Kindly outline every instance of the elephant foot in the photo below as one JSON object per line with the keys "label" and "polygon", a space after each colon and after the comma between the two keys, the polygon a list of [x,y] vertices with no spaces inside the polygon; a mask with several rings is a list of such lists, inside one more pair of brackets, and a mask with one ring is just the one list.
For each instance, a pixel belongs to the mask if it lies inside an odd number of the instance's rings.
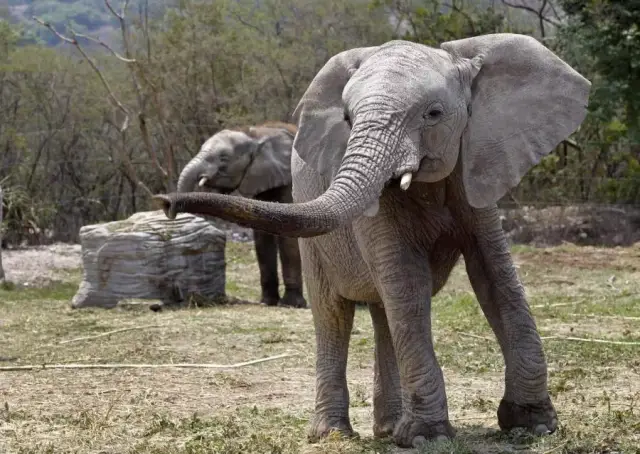
{"label": "elephant foot", "polygon": [[314,443],[334,432],[338,432],[345,437],[355,437],[359,434],[353,430],[348,417],[327,417],[319,415],[316,415],[313,420],[307,435],[308,442]]}
{"label": "elephant foot", "polygon": [[415,419],[415,417],[404,415],[396,426],[393,432],[393,437],[395,444],[402,448],[418,447],[429,441],[439,441],[452,439],[455,435],[455,431],[448,420],[436,422],[431,422]]}
{"label": "elephant foot", "polygon": [[503,399],[501,401],[497,413],[499,426],[504,432],[514,428],[524,428],[536,435],[547,435],[556,431],[558,424],[558,416],[549,397],[545,400],[535,404],[519,404]]}
{"label": "elephant foot", "polygon": [[374,438],[386,438],[393,435],[393,432],[399,418],[386,418],[379,421],[374,422],[373,428],[373,432]]}
{"label": "elephant foot", "polygon": [[305,299],[299,291],[285,291],[283,298],[279,301],[278,305],[284,307],[303,308],[307,308],[307,303]]}
{"label": "elephant foot", "polygon": [[275,306],[278,304],[279,300],[279,295],[272,296],[266,295],[263,292],[263,295],[260,301],[260,304],[268,306]]}

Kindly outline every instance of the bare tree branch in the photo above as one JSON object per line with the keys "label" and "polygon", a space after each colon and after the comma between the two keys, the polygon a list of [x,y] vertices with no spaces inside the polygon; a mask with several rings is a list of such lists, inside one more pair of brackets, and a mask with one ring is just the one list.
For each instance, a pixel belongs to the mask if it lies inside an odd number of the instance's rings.
{"label": "bare tree branch", "polygon": [[75,32],[74,35],[79,38],[83,38],[93,42],[103,47],[108,50],[111,54],[120,60],[126,63],[136,63],[136,60],[123,57],[112,48],[108,45],[99,39],[86,35]]}
{"label": "bare tree branch", "polygon": [[[165,123],[162,119],[159,121],[160,129],[164,142],[167,143],[168,151],[164,157],[169,166],[167,171],[161,164],[158,155],[151,142],[147,126],[145,110],[146,100],[139,82],[136,76],[140,78],[149,87],[152,94],[152,100],[157,113],[161,116],[163,111],[158,100],[156,87],[149,81],[140,65],[136,63],[132,77],[132,81],[140,109],[138,113],[138,117],[139,127],[145,147],[152,160],[156,169],[167,182],[170,190],[172,189],[174,160],[172,143],[166,130]],[[104,1],[111,13],[119,20],[122,39],[126,58],[131,60],[131,51],[128,36],[125,16],[129,0],[124,0],[120,14],[116,13],[108,0]],[[145,30],[145,37],[147,41],[147,47],[150,48],[149,37]]]}
{"label": "bare tree branch", "polygon": [[542,9],[538,10],[534,9],[534,8],[527,5],[511,3],[507,0],[502,0],[502,3],[506,6],[516,9],[524,10],[532,13],[536,15],[540,20],[548,23],[557,27],[561,27],[561,23],[555,20],[551,19],[544,14],[544,9],[547,5],[547,0],[544,1]]}
{"label": "bare tree branch", "polygon": [[[71,28],[70,31],[74,37],[70,38],[57,31],[53,25],[46,21],[44,21],[33,15],[34,20],[50,30],[56,36],[62,40],[75,46],[97,75],[107,91],[109,97],[116,106],[125,116],[120,128],[120,132],[124,143],[126,132],[128,128],[130,115],[129,111],[118,99],[115,95],[110,85],[94,61],[85,51],[79,43],[77,39],[77,35]],[[131,162],[126,156],[123,149],[121,154],[121,158],[125,165],[125,170],[131,180],[136,182],[136,184],[144,189],[150,195],[154,194],[137,176],[137,174]]]}
{"label": "bare tree branch", "polygon": [[49,29],[51,32],[62,40],[75,46],[96,73],[107,91],[110,98],[114,103],[126,116],[126,118],[121,128],[121,132],[125,131],[128,125],[129,110],[116,98],[110,85],[103,75],[93,59],[87,54],[79,43],[75,38],[76,34],[72,31],[74,38],[70,38],[61,34],[61,33],[57,31],[53,25],[46,21],[44,21],[35,16],[31,16],[34,20]]}

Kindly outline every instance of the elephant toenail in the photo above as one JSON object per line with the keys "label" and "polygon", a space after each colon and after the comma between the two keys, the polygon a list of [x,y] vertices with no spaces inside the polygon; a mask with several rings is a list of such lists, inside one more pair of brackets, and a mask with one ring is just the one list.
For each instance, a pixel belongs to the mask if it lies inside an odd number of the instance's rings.
{"label": "elephant toenail", "polygon": [[540,424],[536,425],[533,431],[535,435],[547,435],[551,433],[551,432],[545,424]]}
{"label": "elephant toenail", "polygon": [[418,448],[422,446],[428,442],[424,436],[417,436],[413,438],[412,445],[414,448]]}
{"label": "elephant toenail", "polygon": [[444,442],[449,440],[449,437],[445,435],[438,435],[435,439],[436,442]]}

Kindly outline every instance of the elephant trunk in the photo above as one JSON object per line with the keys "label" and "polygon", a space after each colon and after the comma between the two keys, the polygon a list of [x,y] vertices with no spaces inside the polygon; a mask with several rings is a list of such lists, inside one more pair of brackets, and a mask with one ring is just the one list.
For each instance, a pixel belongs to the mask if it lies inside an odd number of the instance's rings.
{"label": "elephant trunk", "polygon": [[240,197],[203,193],[157,195],[153,198],[161,204],[167,216],[172,219],[180,212],[214,216],[241,225],[281,236],[310,237],[328,233],[349,222],[377,203],[386,182],[392,177],[398,161],[396,150],[401,133],[399,125],[392,125],[391,115],[381,120],[378,113],[364,120],[355,123],[348,144],[345,156],[338,171],[329,188],[317,198],[308,202],[288,204],[258,201]]}
{"label": "elephant trunk", "polygon": [[181,193],[187,192],[191,192],[197,190],[197,185],[199,177],[200,169],[201,164],[195,156],[192,160],[187,163],[181,172],[178,180],[176,192]]}

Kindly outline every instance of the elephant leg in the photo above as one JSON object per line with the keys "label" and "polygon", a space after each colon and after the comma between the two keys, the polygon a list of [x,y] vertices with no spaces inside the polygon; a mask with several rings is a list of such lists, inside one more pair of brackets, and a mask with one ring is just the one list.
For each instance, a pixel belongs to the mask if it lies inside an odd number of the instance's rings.
{"label": "elephant leg", "polygon": [[341,298],[333,292],[329,282],[323,270],[318,256],[309,244],[301,240],[300,250],[303,264],[303,272],[307,279],[308,298],[311,306],[316,338],[316,386],[315,413],[308,434],[309,441],[313,442],[325,437],[332,431],[338,431],[347,436],[355,435],[349,421],[349,395],[346,377],[346,372],[349,342],[354,319],[355,305],[351,302]]}
{"label": "elephant leg", "polygon": [[373,432],[375,437],[385,437],[391,435],[402,413],[402,402],[400,390],[400,378],[387,317],[383,307],[375,304],[368,304],[373,324],[375,345],[373,408],[374,421]]}
{"label": "elephant leg", "polygon": [[279,305],[299,308],[303,308],[307,307],[307,303],[303,295],[303,281],[301,267],[301,263],[298,240],[297,238],[285,237],[277,237],[279,254],[282,267],[282,275],[285,288],[284,296],[280,301]]}
{"label": "elephant leg", "polygon": [[279,300],[279,286],[277,260],[277,237],[260,231],[254,230],[254,245],[260,273],[261,291],[261,304],[265,304],[268,306],[276,306]]}
{"label": "elephant leg", "polygon": [[426,250],[410,237],[400,233],[394,213],[387,213],[388,207],[381,205],[379,215],[370,220],[361,219],[354,224],[360,250],[376,281],[376,286],[383,302],[399,372],[402,400],[402,414],[393,431],[394,442],[401,447],[411,447],[426,440],[453,437],[454,433],[448,418],[448,408],[443,375],[434,352],[431,331],[431,306],[432,278]]}
{"label": "elephant leg", "polygon": [[548,393],[547,380],[547,366],[541,340],[527,302],[523,287],[517,275],[506,237],[502,229],[496,209],[479,211],[476,215],[478,228],[473,242],[463,253],[469,278],[483,311],[499,342],[505,361],[505,392],[498,409],[498,419],[501,429],[506,430],[516,427],[524,427],[538,434],[552,433],[556,430],[558,423],[557,415]]}

